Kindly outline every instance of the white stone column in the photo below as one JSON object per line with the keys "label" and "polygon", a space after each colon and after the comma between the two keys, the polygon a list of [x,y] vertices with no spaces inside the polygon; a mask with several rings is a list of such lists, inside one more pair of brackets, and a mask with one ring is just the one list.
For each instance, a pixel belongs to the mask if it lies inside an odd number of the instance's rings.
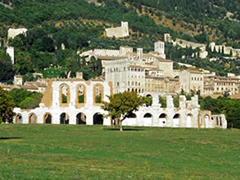
{"label": "white stone column", "polygon": [[74,125],[76,125],[76,114],[72,114],[74,113],[70,114],[69,115],[69,124]]}

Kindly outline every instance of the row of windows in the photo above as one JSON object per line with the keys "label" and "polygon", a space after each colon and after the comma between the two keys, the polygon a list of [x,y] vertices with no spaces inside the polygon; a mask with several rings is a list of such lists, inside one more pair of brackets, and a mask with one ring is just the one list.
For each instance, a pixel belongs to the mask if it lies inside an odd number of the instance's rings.
{"label": "row of windows", "polygon": [[[125,66],[123,69],[115,68],[113,68],[107,69],[107,72],[115,72],[126,71],[126,70]],[[143,72],[145,70],[141,68],[128,68],[129,71],[139,72]]]}
{"label": "row of windows", "polygon": [[[70,87],[68,85],[64,84],[62,84],[59,89],[60,95],[60,103],[63,104],[69,104],[70,102]],[[86,101],[86,87],[83,85],[78,85],[77,88],[77,93],[76,97],[77,99],[77,103],[85,103]],[[103,86],[101,85],[95,85],[93,91],[95,95],[94,98],[94,102],[96,103],[100,103],[102,102],[102,98]]]}
{"label": "row of windows", "polygon": [[[141,86],[141,83],[139,82],[135,82],[131,81],[133,82],[128,82],[128,86]],[[120,84],[120,83],[118,82],[116,83],[119,88]]]}
{"label": "row of windows", "polygon": [[[136,78],[141,79],[139,78],[144,78],[144,76],[138,75],[132,75],[131,78]],[[130,77],[129,76],[129,78],[130,78]]]}
{"label": "row of windows", "polygon": [[225,85],[232,86],[236,84],[234,83],[217,83],[217,85]]}
{"label": "row of windows", "polygon": [[[234,88],[230,88],[224,87],[226,88],[222,87],[222,88],[217,87],[216,90],[219,91],[219,90],[224,91],[224,90],[227,91],[229,90],[234,91]],[[235,88],[235,91],[237,91],[237,88]]]}
{"label": "row of windows", "polygon": [[134,92],[143,93],[144,91],[144,89],[134,88],[130,88],[132,89],[128,88],[129,93],[130,91]]}
{"label": "row of windows", "polygon": [[197,81],[202,81],[202,78],[196,77],[192,77],[192,80]]}

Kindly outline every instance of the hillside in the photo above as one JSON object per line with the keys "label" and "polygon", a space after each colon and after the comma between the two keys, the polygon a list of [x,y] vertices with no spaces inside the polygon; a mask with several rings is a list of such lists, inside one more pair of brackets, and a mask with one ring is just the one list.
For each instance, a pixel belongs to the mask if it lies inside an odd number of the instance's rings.
{"label": "hillside", "polygon": [[[16,48],[16,61],[13,70],[15,74],[20,74],[24,75],[30,72],[41,72],[46,68],[53,66],[60,66],[68,69],[73,65],[66,60],[70,58],[74,59],[77,50],[82,51],[92,48],[118,48],[122,45],[128,45],[135,48],[139,47],[143,47],[145,51],[149,51],[153,50],[153,42],[159,40],[163,40],[163,33],[170,33],[173,38],[180,38],[196,42],[207,43],[214,41],[218,44],[224,44],[239,48],[240,46],[240,24],[238,21],[240,18],[238,0],[233,0],[227,3],[223,0],[202,1],[192,0],[173,1],[161,0],[142,0],[138,1],[126,0],[113,1],[107,0],[89,1],[89,2],[78,0],[60,1],[62,0],[30,0],[26,1],[2,0],[0,4],[0,31],[1,45],[6,44],[7,40],[7,30],[10,28],[17,28],[24,27],[28,29],[27,37],[20,35],[8,43]],[[115,38],[107,38],[105,35],[105,28],[119,26],[121,21],[129,21],[130,37],[117,39]],[[169,54],[173,51],[171,46],[167,46],[167,57],[175,57]],[[62,52],[62,44],[64,44],[66,51]],[[176,58],[182,57],[180,55]]]}

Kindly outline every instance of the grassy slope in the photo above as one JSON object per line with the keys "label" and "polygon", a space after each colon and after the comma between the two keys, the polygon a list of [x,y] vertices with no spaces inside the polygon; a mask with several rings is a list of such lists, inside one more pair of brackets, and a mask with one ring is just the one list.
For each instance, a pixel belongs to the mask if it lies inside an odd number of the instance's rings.
{"label": "grassy slope", "polygon": [[239,130],[226,130],[212,129],[208,130],[186,129],[137,128],[128,131],[120,132],[106,127],[98,126],[43,125],[0,125],[0,179],[48,179],[144,179],[157,179],[161,178],[174,179],[236,179],[240,177],[240,141]]}

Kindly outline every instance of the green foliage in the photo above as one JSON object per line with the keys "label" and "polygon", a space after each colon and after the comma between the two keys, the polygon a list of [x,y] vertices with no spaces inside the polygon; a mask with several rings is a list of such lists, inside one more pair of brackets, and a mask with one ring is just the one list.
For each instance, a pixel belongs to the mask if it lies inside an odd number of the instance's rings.
{"label": "green foliage", "polygon": [[7,55],[4,50],[0,50],[0,80],[8,80],[12,78],[14,74],[11,60],[9,56],[8,57],[8,53]]}
{"label": "green foliage", "polygon": [[95,103],[101,103],[102,100],[101,95],[101,94],[95,97]]}
{"label": "green foliage", "polygon": [[26,90],[20,89],[12,89],[9,94],[10,96],[13,100],[17,108],[18,107],[19,107],[23,109],[33,109],[37,107],[39,107],[39,102],[40,104],[43,95],[41,93],[35,92],[31,92]]}
{"label": "green foliage", "polygon": [[29,81],[34,81],[35,79],[32,73],[28,73],[23,76],[23,80],[24,82]]}
{"label": "green foliage", "polygon": [[18,51],[16,54],[15,61],[15,65],[14,63],[13,68],[16,74],[19,74],[24,75],[28,73],[33,71],[33,65],[30,55],[25,53],[21,52]]}
{"label": "green foliage", "polygon": [[179,96],[175,96],[174,98],[173,96],[173,101],[174,107],[177,107],[175,108],[179,107]]}
{"label": "green foliage", "polygon": [[78,103],[84,103],[84,94],[79,96],[78,97]]}
{"label": "green foliage", "polygon": [[92,56],[90,60],[86,65],[85,59],[82,59],[81,62],[80,69],[77,71],[83,72],[83,78],[86,80],[90,80],[88,79],[94,78],[98,76],[101,76],[102,74],[102,64],[101,60],[97,59],[93,57]]}
{"label": "green foliage", "polygon": [[62,103],[67,103],[67,96],[63,94],[62,95]]}
{"label": "green foliage", "polygon": [[205,98],[199,98],[199,103],[201,107],[201,109],[206,109],[212,111],[213,114],[221,114],[221,113],[226,115],[226,118],[228,122],[228,128],[234,127],[235,128],[240,128],[240,115],[239,117],[240,100],[238,99],[232,99],[224,97],[220,97],[216,99],[214,99],[209,96]]}
{"label": "green foliage", "polygon": [[65,69],[57,68],[53,68],[55,67],[51,68],[50,68],[43,71],[43,77],[46,78],[52,78],[63,77],[61,75],[63,74],[65,77]]}
{"label": "green foliage", "polygon": [[109,100],[109,102],[103,102],[102,110],[103,109],[106,111],[108,111],[108,116],[114,119],[120,120],[120,130],[122,130],[121,123],[124,120],[135,111],[138,111],[140,105],[141,106],[144,102],[144,101],[143,97],[139,96],[138,93],[134,92],[132,92],[124,91],[123,93],[119,93],[115,94],[112,96],[108,96]]}
{"label": "green foliage", "polygon": [[160,96],[159,97],[159,103],[160,103],[162,108],[166,108],[167,104],[166,102],[166,98],[164,98]]}
{"label": "green foliage", "polygon": [[152,105],[152,97],[144,97],[144,101],[147,107]]}
{"label": "green foliage", "polygon": [[[10,26],[16,28],[20,26],[24,26],[28,29],[27,36],[21,34],[9,41],[9,45],[14,46],[16,51],[16,62],[13,68],[16,74],[24,75],[28,73],[37,72],[41,72],[50,67],[60,67],[66,70],[66,72],[60,72],[57,76],[66,77],[69,71],[72,78],[78,70],[84,73],[83,77],[87,80],[96,77],[95,69],[91,63],[89,68],[82,67],[79,63],[81,60],[75,57],[76,50],[84,51],[90,48],[106,48],[117,49],[121,46],[143,47],[145,51],[153,51],[153,42],[163,38],[163,33],[170,33],[174,40],[176,37],[195,42],[201,42],[205,43],[209,42],[209,36],[216,30],[216,35],[212,36],[217,39],[219,43],[226,43],[235,47],[239,47],[240,33],[240,24],[234,21],[230,21],[225,17],[227,11],[234,12],[233,18],[240,19],[238,1],[234,0],[228,3],[224,0],[214,1],[210,3],[206,0],[201,1],[195,0],[191,1],[165,0],[142,0],[138,1],[130,0],[125,0],[120,3],[117,1],[101,0],[105,6],[96,6],[93,4],[78,0],[63,1],[59,0],[55,1],[51,0],[46,1],[38,0],[36,1],[11,1],[11,5],[14,9],[14,11],[1,5],[0,8],[1,13],[0,20],[0,38],[7,39],[7,30]],[[113,25],[118,26],[121,21],[128,21],[130,27],[133,31],[128,38],[104,38],[104,29]],[[194,36],[180,31],[175,31],[162,25],[156,24],[151,16],[155,14],[160,20],[163,14],[172,20],[174,25],[179,21],[185,29],[198,30],[200,33]],[[168,47],[172,45],[166,45],[166,50],[167,58],[178,60],[184,55],[189,62],[193,53],[197,56],[199,51],[191,48],[184,49],[177,47]],[[10,64],[4,70],[5,74],[0,77],[4,80],[10,79],[13,75],[12,68]],[[227,69],[216,67],[209,67],[208,70],[217,70],[217,74],[226,75]],[[145,5],[144,10],[149,13],[140,15],[135,11],[143,12],[143,5]],[[230,67],[229,72],[237,73],[237,68]],[[200,66],[205,63],[198,62],[193,62]],[[63,43],[65,47],[65,50],[60,49]],[[127,2],[131,5],[127,7],[125,2]],[[56,77],[55,75],[51,76],[48,77]],[[225,54],[222,52],[221,56]],[[193,58],[197,61],[200,60]]]}
{"label": "green foliage", "polygon": [[1,116],[0,121],[5,122],[12,122],[14,114],[13,109],[15,106],[15,105],[13,101],[9,95],[8,92],[4,90],[0,87],[0,118]]}

